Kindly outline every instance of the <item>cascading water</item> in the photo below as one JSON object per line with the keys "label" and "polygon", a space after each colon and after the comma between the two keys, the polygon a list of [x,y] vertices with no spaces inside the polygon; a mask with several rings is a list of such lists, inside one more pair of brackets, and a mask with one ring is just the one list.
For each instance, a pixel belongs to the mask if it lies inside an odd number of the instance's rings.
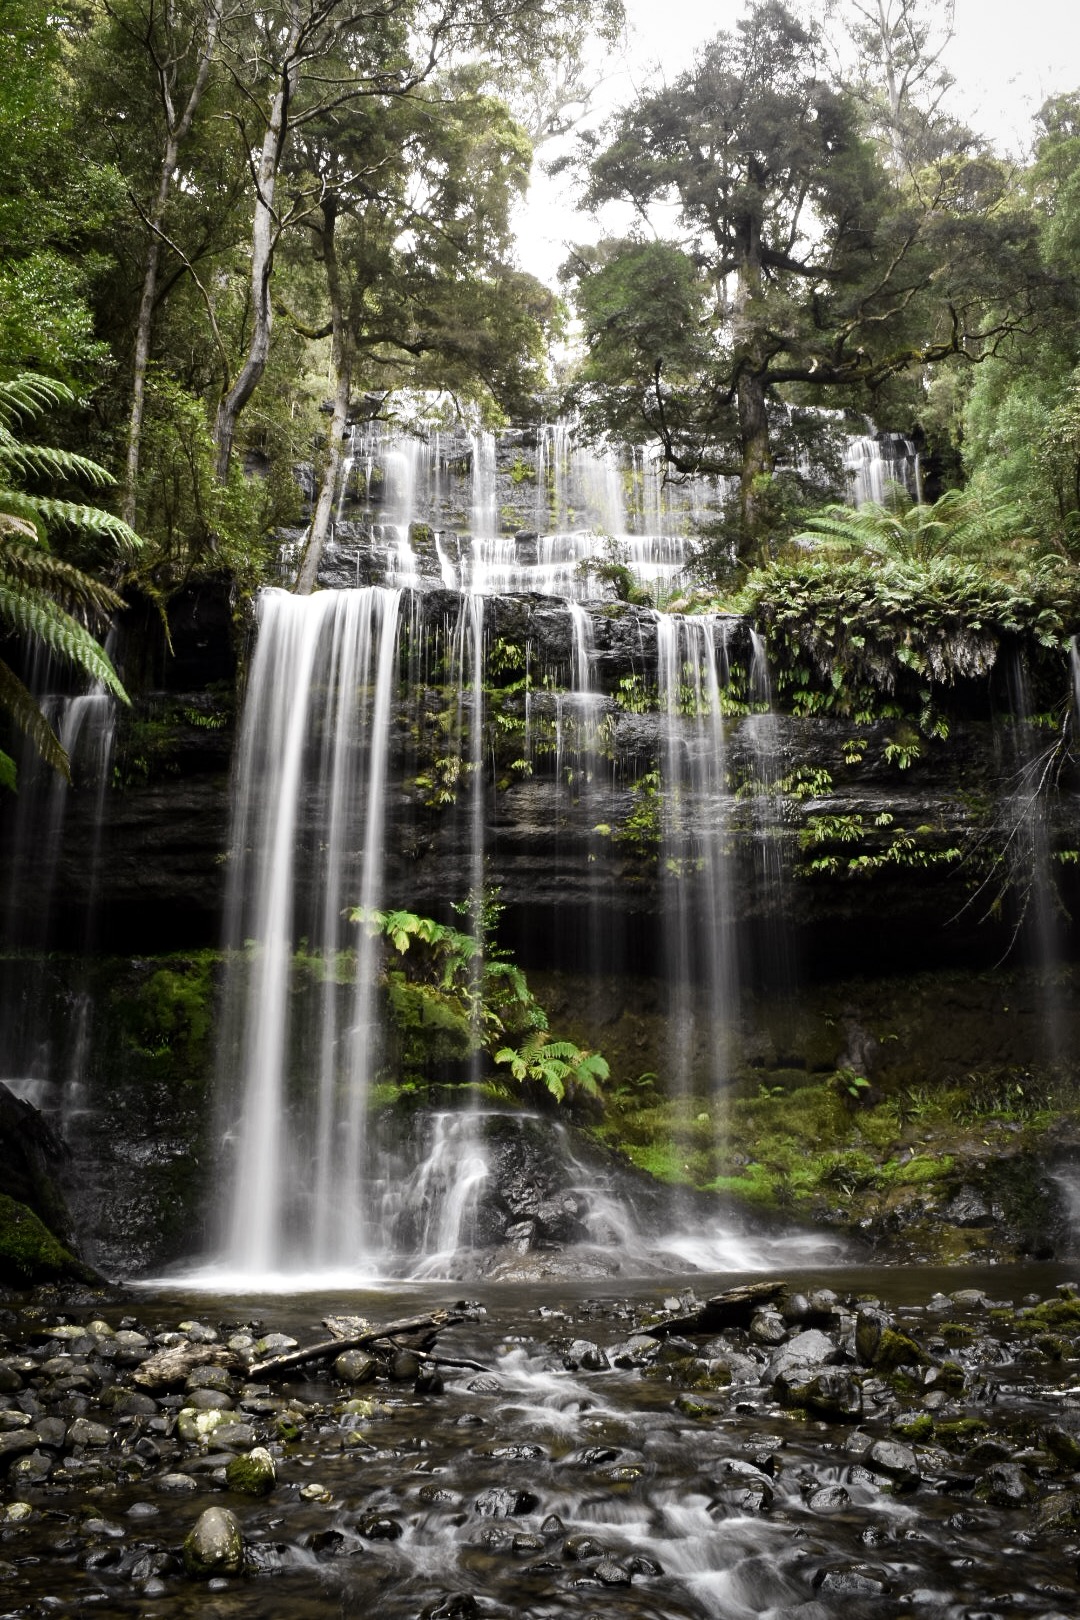
{"label": "cascading water", "polygon": [[[370,498],[378,500],[373,536],[397,535],[383,569],[388,585],[324,591],[306,599],[271,591],[263,595],[240,742],[228,909],[229,975],[225,998],[221,1063],[230,1196],[221,1236],[224,1268],[249,1279],[305,1272],[371,1274],[387,1267],[447,1268],[479,1235],[491,1190],[488,1137],[500,1119],[469,1105],[433,1115],[403,1143],[371,1134],[368,1099],[382,1064],[376,939],[344,914],[410,903],[385,877],[387,786],[413,767],[443,807],[460,855],[452,900],[481,936],[488,852],[498,859],[498,815],[488,807],[494,762],[487,731],[512,718],[498,705],[487,715],[488,658],[501,633],[503,606],[485,607],[487,596],[525,591],[564,598],[558,677],[524,644],[523,771],[542,770],[555,787],[549,849],[557,887],[581,856],[583,827],[616,873],[621,856],[611,830],[625,815],[659,860],[666,1014],[665,1080],[686,1105],[705,1106],[715,1132],[732,1063],[741,976],[734,921],[732,835],[737,803],[728,775],[729,743],[723,714],[732,621],[721,615],[635,614],[640,676],[632,677],[629,716],[600,687],[595,636],[598,563],[613,563],[612,532],[637,580],[669,587],[687,562],[686,524],[671,514],[699,497],[658,485],[644,459],[626,476],[614,459],[575,448],[561,425],[537,435],[535,512],[581,528],[501,536],[493,439],[474,434],[467,492],[440,447],[369,435],[354,451]],[[783,865],[777,815],[780,769],[763,644],[754,636],[747,678],[752,707],[740,743],[752,759],[755,874],[769,916],[782,908]],[[592,1207],[566,1167],[561,1192],[576,1241],[609,1241],[646,1264],[647,1245],[594,1187]],[[622,960],[617,915],[591,883],[587,926],[568,952],[595,973]],[[437,497],[472,515],[468,538],[443,525],[422,562],[409,544],[412,523],[429,510]],[[620,760],[619,722],[649,716],[628,732],[632,760],[653,726],[655,757],[630,781]],[[713,1232],[699,1255],[728,1263],[748,1252],[741,1240]],[[440,713],[400,705],[402,679],[413,693],[443,687]],[[419,607],[428,588],[455,589],[457,607],[440,603],[437,623]],[[772,983],[788,979],[778,951],[769,953]],[[479,1028],[475,1029],[473,1079],[481,1079]],[[688,1253],[676,1236],[664,1241],[667,1253]]]}
{"label": "cascading water", "polygon": [[753,841],[756,892],[760,894],[764,925],[760,932],[765,942],[765,961],[759,965],[759,976],[776,989],[791,989],[794,977],[785,899],[786,880],[781,759],[777,719],[772,706],[771,680],[764,638],[754,628],[750,628],[751,660],[749,675],[750,714],[742,721],[741,736],[749,742],[752,770],[750,804],[754,822]]}
{"label": "cascading water", "polygon": [[[665,966],[670,988],[669,1036],[670,1068],[674,1089],[685,1096],[692,1091],[695,1070],[716,1090],[727,1077],[729,1036],[736,999],[736,964],[731,929],[727,819],[726,745],[721,694],[725,671],[724,622],[715,616],[656,615],[659,699],[666,722],[660,781],[651,790],[659,793],[661,856],[664,888]],[[708,1011],[703,1028],[696,1011],[704,994]]]}
{"label": "cascading water", "polygon": [[914,441],[897,434],[867,434],[848,439],[844,453],[844,464],[850,483],[850,498],[853,505],[860,506],[869,503],[887,506],[895,503],[897,491],[902,491],[914,501],[922,501],[922,474],[919,453]]}
{"label": "cascading water", "polygon": [[1016,654],[1009,668],[1012,744],[1015,767],[1012,792],[1006,802],[1004,834],[1011,884],[1019,911],[1017,926],[1038,977],[1042,1007],[1042,1044],[1047,1060],[1056,1064],[1065,1056],[1060,999],[1054,972],[1061,959],[1060,936],[1064,920],[1060,899],[1052,875],[1047,819],[1051,781],[1056,755],[1056,740],[1049,741],[1034,727],[1028,672],[1020,656]]}
{"label": "cascading water", "polygon": [[[230,857],[226,934],[231,955],[223,1012],[222,1082],[233,1154],[224,1247],[227,1266],[248,1275],[336,1264],[356,1268],[372,1248],[362,1187],[368,1090],[379,1046],[374,1007],[374,943],[342,918],[350,903],[370,911],[382,900],[383,835],[392,695],[396,690],[400,593],[379,587],[300,598],[270,590],[259,599],[259,635],[249,678],[237,773],[237,810]],[[310,942],[311,970],[320,982],[314,1030],[294,1014],[295,953],[301,940]]]}
{"label": "cascading water", "polygon": [[[81,933],[75,938],[67,928],[62,929],[63,948],[88,954],[94,947],[95,894],[99,875],[116,732],[116,700],[102,689],[80,694],[45,693],[40,702],[71,762],[72,782],[42,762],[29,742],[21,752],[12,859],[5,893],[3,940],[8,949],[38,952],[55,946],[65,832],[75,798],[90,831],[82,856],[87,896]],[[19,1014],[0,1021],[0,1072],[9,1088],[47,1113],[62,1130],[71,1125],[82,1105],[83,1078],[92,1022],[92,1005],[80,972],[69,982],[63,1027],[44,1014],[42,974],[32,975],[26,995],[10,998],[0,981],[0,1003],[9,1010],[15,1000]],[[40,873],[32,907],[24,904],[22,887],[32,851],[35,869]],[[48,682],[50,670],[34,669],[30,682],[38,688]],[[105,643],[110,656],[116,657],[115,634]],[[5,977],[10,967],[5,958],[0,974]]]}

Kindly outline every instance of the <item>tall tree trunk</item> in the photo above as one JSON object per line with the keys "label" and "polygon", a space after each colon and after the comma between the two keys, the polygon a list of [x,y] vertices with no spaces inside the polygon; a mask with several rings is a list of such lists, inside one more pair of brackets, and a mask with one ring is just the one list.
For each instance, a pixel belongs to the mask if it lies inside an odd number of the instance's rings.
{"label": "tall tree trunk", "polygon": [[149,232],[134,346],[131,407],[129,415],[121,514],[125,522],[135,528],[142,427],[145,410],[145,392],[162,244],[161,234],[181,147],[188,135],[207,84],[220,30],[224,0],[208,0],[205,34],[192,87],[179,118],[173,104],[173,87],[165,73],[158,76],[167,133],[157,193],[146,223]]}
{"label": "tall tree trunk", "polygon": [[740,377],[738,387],[738,407],[741,453],[740,488],[740,556],[746,555],[761,536],[763,496],[762,481],[772,472],[773,460],[771,452],[765,388],[760,374],[748,369]]}
{"label": "tall tree trunk", "polygon": [[756,326],[756,304],[762,290],[761,219],[751,211],[741,221],[742,259],[739,267],[733,321],[733,337],[740,367],[737,380],[737,401],[741,458],[740,479],[740,529],[738,549],[740,560],[748,555],[758,538],[761,526],[762,481],[772,470],[765,376],[766,369],[761,351],[761,335]]}
{"label": "tall tree trunk", "polygon": [[320,236],[331,309],[332,335],[331,369],[333,382],[333,411],[329,431],[329,444],[316,501],[295,588],[297,595],[311,594],[317,582],[318,569],[328,536],[343,462],[342,449],[351,400],[352,344],[345,317],[335,235],[337,199],[331,195],[323,203],[324,226]]}
{"label": "tall tree trunk", "polygon": [[270,105],[265,132],[255,171],[255,201],[252,231],[251,292],[251,333],[244,362],[233,384],[219,404],[214,431],[217,482],[227,483],[238,418],[262,379],[269,356],[273,317],[270,291],[274,254],[281,228],[275,205],[276,184],[291,128],[290,113],[301,64],[297,49],[302,31],[299,0],[292,0],[290,10],[290,33],[282,54],[278,85]]}

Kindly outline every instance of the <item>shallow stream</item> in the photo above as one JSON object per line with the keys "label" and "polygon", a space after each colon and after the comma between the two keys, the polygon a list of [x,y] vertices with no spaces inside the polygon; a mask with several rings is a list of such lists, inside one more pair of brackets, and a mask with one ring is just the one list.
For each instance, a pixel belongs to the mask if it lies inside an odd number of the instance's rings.
{"label": "shallow stream", "polygon": [[[223,1298],[158,1290],[131,1295],[119,1306],[7,1313],[5,1357],[23,1384],[0,1397],[0,1440],[27,1416],[110,1425],[111,1441],[54,1443],[45,1478],[9,1469],[0,1520],[0,1617],[76,1614],[84,1610],[154,1619],[379,1615],[381,1620],[618,1615],[653,1620],[920,1616],[933,1620],[1076,1615],[1080,1478],[1041,1448],[1044,1428],[1080,1429],[1080,1341],[1065,1336],[1055,1360],[992,1319],[994,1302],[1057,1298],[1062,1268],[1035,1265],[1022,1270],[787,1274],[798,1294],[835,1290],[839,1325],[848,1301],[882,1298],[899,1330],[940,1351],[947,1322],[966,1389],[949,1394],[926,1368],[889,1379],[864,1375],[862,1417],[830,1422],[784,1406],[760,1375],[768,1348],[744,1330],[651,1344],[631,1338],[651,1315],[748,1280],[744,1277],[673,1279],[670,1285],[483,1285],[462,1322],[439,1333],[437,1356],[477,1366],[441,1366],[443,1388],[419,1392],[415,1366],[351,1389],[323,1370],[236,1388],[235,1415],[275,1456],[279,1482],[262,1500],[225,1489],[226,1450],[181,1439],[177,1415],[192,1397],[178,1393],[130,1401],[130,1378],[96,1337],[75,1332],[93,1319],[155,1335],[195,1321],[228,1337],[241,1325],[310,1343],[326,1337],[323,1316],[353,1312],[378,1323],[459,1302],[461,1284],[393,1285],[356,1294]],[[180,1544],[208,1505],[227,1505],[240,1521],[248,1564],[243,1575],[198,1582],[181,1571]],[[973,1421],[981,1450],[947,1451],[923,1423],[915,1480],[868,1458],[871,1446],[923,1415]],[[1018,1468],[1032,1489],[1013,1505],[983,1488],[994,1461]],[[732,1374],[729,1385],[716,1376],[719,1354]]]}

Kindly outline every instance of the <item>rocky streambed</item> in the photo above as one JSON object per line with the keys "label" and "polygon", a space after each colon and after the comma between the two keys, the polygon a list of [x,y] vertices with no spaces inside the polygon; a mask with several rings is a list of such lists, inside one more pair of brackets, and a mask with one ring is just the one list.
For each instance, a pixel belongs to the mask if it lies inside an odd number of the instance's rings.
{"label": "rocky streambed", "polygon": [[[0,1317],[0,1616],[75,1614],[244,1617],[376,1614],[389,1620],[478,1616],[797,1617],[801,1620],[918,1615],[931,1620],[1075,1616],[1080,1535],[1080,1287],[1036,1266],[1007,1273],[845,1273],[672,1291],[592,1294],[548,1286],[492,1289],[481,1304],[426,1286],[332,1301],[305,1296],[250,1303],[196,1297],[13,1301]],[[330,1347],[311,1360],[295,1353],[321,1341]]]}

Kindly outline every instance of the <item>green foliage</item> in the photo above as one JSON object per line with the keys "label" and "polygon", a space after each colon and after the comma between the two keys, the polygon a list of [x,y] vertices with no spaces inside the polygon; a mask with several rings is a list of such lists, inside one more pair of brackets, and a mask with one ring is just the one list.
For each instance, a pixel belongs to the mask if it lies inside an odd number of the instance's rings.
{"label": "green foliage", "polygon": [[576,1094],[598,1097],[601,1082],[608,1080],[610,1072],[607,1062],[600,1054],[583,1051],[572,1042],[547,1040],[547,1031],[536,1029],[529,1034],[518,1049],[505,1047],[495,1053],[495,1062],[508,1064],[514,1079],[520,1083],[529,1081],[543,1085],[558,1102]]}
{"label": "green foliage", "polygon": [[117,1003],[118,1020],[127,1051],[167,1076],[177,1087],[200,1083],[209,1069],[214,1022],[219,957],[216,952],[207,951],[162,959],[147,976],[120,992]]}
{"label": "green foliage", "polygon": [[[805,857],[799,869],[803,875],[863,877],[889,869],[924,870],[958,863],[962,856],[961,848],[947,842],[941,830],[928,825],[919,826],[912,834],[901,828],[892,828],[886,844],[880,844],[860,813],[823,813],[809,816],[799,833],[799,848]],[[874,827],[881,829],[891,828],[892,816],[883,811],[874,821]]]}
{"label": "green foliage", "polygon": [[1077,614],[1080,591],[1077,572],[1058,558],[1033,557],[1007,574],[950,553],[927,563],[898,558],[880,562],[864,554],[837,561],[823,556],[774,562],[752,574],[747,583],[743,604],[765,625],[777,685],[798,713],[834,713],[861,722],[890,712],[882,700],[894,697],[902,680],[919,700],[919,729],[932,733],[937,720],[928,706],[933,687],[984,676],[993,668],[1005,638],[1017,637],[1049,650],[1064,647]]}
{"label": "green foliage", "polygon": [[596,1095],[610,1071],[602,1056],[550,1036],[547,1014],[530,989],[523,971],[493,939],[501,909],[496,893],[486,891],[454,906],[472,924],[469,932],[406,910],[352,910],[350,918],[386,939],[401,961],[387,968],[385,977],[391,1008],[398,1026],[418,1037],[405,1060],[421,1067],[432,1055],[461,1058],[482,1053],[508,1067],[516,1083],[538,1087],[560,1102]]}
{"label": "green foliage", "polygon": [[663,806],[661,773],[655,769],[647,772],[634,783],[631,789],[632,809],[612,835],[614,840],[634,855],[644,859],[655,858],[658,852],[662,835],[662,816]]}
{"label": "green foliage", "polygon": [[[0,628],[27,638],[127,702],[126,694],[105,651],[84,622],[102,621],[123,603],[112,589],[49,549],[50,533],[78,534],[124,555],[135,551],[142,542],[122,521],[100,508],[26,490],[26,480],[81,480],[99,488],[113,482],[107,471],[88,458],[46,445],[24,442],[19,427],[58,403],[73,401],[71,390],[58,381],[27,373],[0,383]],[[26,686],[6,663],[0,660],[0,709],[29,739],[44,759],[66,777],[70,764],[62,744]],[[0,751],[0,782],[12,786],[15,772],[9,756]]]}
{"label": "green foliage", "polygon": [[18,1288],[65,1279],[95,1280],[92,1273],[67,1250],[31,1209],[5,1194],[0,1194],[0,1282]]}

